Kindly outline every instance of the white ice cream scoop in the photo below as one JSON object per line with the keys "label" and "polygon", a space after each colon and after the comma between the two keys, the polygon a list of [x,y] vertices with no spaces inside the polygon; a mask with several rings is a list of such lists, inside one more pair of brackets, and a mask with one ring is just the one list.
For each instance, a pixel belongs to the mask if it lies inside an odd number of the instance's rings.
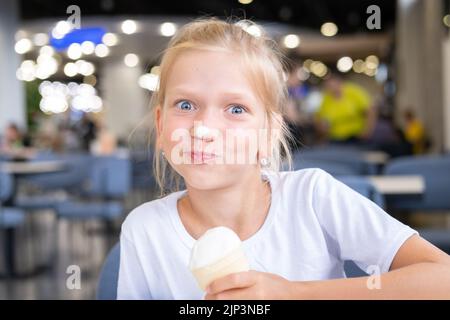
{"label": "white ice cream scoop", "polygon": [[242,242],[234,231],[225,227],[215,227],[205,232],[195,243],[191,253],[191,257],[189,266],[200,287],[204,290],[213,281],[229,274],[238,272],[249,271],[249,265],[242,246]]}

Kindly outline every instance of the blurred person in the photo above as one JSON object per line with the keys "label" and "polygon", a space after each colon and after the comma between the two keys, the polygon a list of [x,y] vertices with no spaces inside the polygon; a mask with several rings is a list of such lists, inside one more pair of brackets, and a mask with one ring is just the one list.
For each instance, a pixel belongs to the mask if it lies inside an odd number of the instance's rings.
{"label": "blurred person", "polygon": [[88,113],[84,113],[82,118],[80,122],[76,125],[76,129],[79,136],[81,140],[81,147],[83,151],[87,151],[89,152],[91,147],[91,143],[96,139],[98,131],[97,125],[95,122]]}
{"label": "blurred person", "polygon": [[295,63],[288,71],[287,85],[288,93],[288,99],[284,116],[284,119],[293,137],[292,141],[289,141],[291,151],[295,151],[305,146],[310,146],[316,143],[316,129],[314,123],[314,114],[320,103],[321,96],[319,92],[313,89],[299,77],[303,71],[300,63]]}
{"label": "blurred person", "polygon": [[341,76],[336,72],[331,72],[324,82],[324,87],[322,104],[316,114],[316,123],[318,131],[332,142],[345,143],[357,143],[365,141],[371,136],[374,126],[376,118],[376,110],[373,108],[371,99],[366,90],[354,83],[344,81]]}
{"label": "blurred person", "polygon": [[64,138],[65,134],[64,129],[64,125],[55,120],[55,116],[49,117],[44,115],[36,118],[36,129],[34,133],[34,137],[33,141],[35,147],[41,150],[51,150],[56,152],[61,151],[64,147]]}
{"label": "blurred person", "polygon": [[5,150],[12,150],[23,147],[24,146],[23,141],[22,135],[18,127],[15,123],[9,123],[5,130],[4,136],[2,140],[2,149]]}
{"label": "blurred person", "polygon": [[380,114],[375,124],[374,129],[371,136],[367,141],[367,145],[374,150],[379,150],[387,153],[392,158],[409,155],[412,153],[411,147],[409,143],[407,142],[401,129],[396,126],[391,116],[386,114]]}
{"label": "blurred person", "polygon": [[15,123],[10,123],[6,128],[0,144],[0,152],[10,158],[19,160],[23,159],[27,159],[33,156],[34,150],[29,147],[29,139],[27,135],[23,134]]}
{"label": "blurred person", "polygon": [[[154,173],[162,192],[161,197],[135,208],[127,217],[122,226],[120,241],[120,263],[117,293],[117,299],[377,299],[450,298],[450,257],[419,236],[417,232],[392,217],[374,203],[319,169],[280,172],[282,149],[290,159],[290,153],[286,140],[289,135],[282,116],[287,100],[287,92],[283,74],[283,56],[261,27],[261,36],[256,37],[246,32],[238,22],[207,18],[193,21],[181,27],[170,41],[160,63],[160,85],[151,100],[154,129]],[[209,282],[205,291],[200,288],[189,266],[195,242],[209,229],[224,225],[238,237],[238,247],[223,253],[225,245],[218,239],[209,243],[215,250],[205,257],[208,262],[199,267],[206,268],[224,253],[233,258],[236,249],[242,249],[249,262],[250,270],[226,275]],[[374,277],[344,278],[344,260],[356,261],[363,269],[375,267],[382,287],[375,289],[367,285]],[[242,129],[256,133],[269,130],[268,135],[259,137],[254,149]],[[239,149],[223,141],[230,134],[245,145]],[[177,178],[184,181],[186,190],[170,189],[170,194],[165,193],[168,187],[176,184]],[[244,156],[245,163],[226,160]]]}
{"label": "blurred person", "polygon": [[77,133],[73,127],[66,121],[63,121],[57,124],[58,134],[50,135],[52,139],[48,139],[50,149],[55,152],[61,153],[62,152],[75,152],[81,150],[81,144],[80,139],[77,135]]}
{"label": "blurred person", "polygon": [[111,155],[116,151],[117,147],[117,139],[113,132],[109,130],[105,124],[101,124],[96,139],[93,143],[91,149],[92,153],[100,155]]}
{"label": "blurred person", "polygon": [[424,154],[426,147],[426,136],[424,127],[422,123],[412,110],[409,108],[404,111],[403,116],[405,122],[404,133],[406,140],[411,144],[413,153],[416,154]]}

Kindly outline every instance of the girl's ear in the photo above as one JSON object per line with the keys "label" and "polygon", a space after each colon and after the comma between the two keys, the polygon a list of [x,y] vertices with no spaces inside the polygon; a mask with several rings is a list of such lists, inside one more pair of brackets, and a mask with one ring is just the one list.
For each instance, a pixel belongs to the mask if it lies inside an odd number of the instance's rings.
{"label": "girl's ear", "polygon": [[161,137],[163,129],[163,114],[162,109],[158,104],[155,109],[155,117],[156,137],[156,142],[159,149],[163,148],[162,147]]}

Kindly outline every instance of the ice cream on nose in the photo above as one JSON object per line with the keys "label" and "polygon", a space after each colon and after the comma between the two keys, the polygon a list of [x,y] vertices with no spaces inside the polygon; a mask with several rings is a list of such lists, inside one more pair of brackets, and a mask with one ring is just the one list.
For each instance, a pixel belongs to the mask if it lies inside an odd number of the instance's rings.
{"label": "ice cream on nose", "polygon": [[210,131],[211,130],[207,127],[202,125],[195,127],[194,132],[195,132],[195,136],[199,138],[202,138],[208,135]]}
{"label": "ice cream on nose", "polygon": [[242,242],[234,231],[226,227],[215,227],[205,232],[196,242],[191,252],[190,264],[189,266],[201,289],[205,290],[208,285],[213,281],[229,274],[238,272],[249,271],[249,265],[242,246]]}

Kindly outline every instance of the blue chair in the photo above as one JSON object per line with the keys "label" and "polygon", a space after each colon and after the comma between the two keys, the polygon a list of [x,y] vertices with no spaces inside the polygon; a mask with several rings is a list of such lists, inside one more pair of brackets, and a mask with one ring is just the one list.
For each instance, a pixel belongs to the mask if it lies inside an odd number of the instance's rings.
{"label": "blue chair", "polygon": [[142,150],[136,151],[131,152],[130,155],[132,171],[132,193],[129,198],[134,207],[153,198],[155,193],[157,189],[157,183],[152,169],[153,167],[153,151],[145,150],[149,148],[142,147]]}
{"label": "blue chair", "polygon": [[118,278],[120,262],[120,243],[116,243],[110,251],[104,263],[102,268],[97,286],[96,298],[99,300],[117,300],[117,294]]}
{"label": "blue chair", "polygon": [[102,219],[106,221],[111,221],[120,216],[123,211],[121,200],[127,195],[131,187],[131,170],[129,158],[123,157],[111,156],[103,157],[92,158],[91,165],[92,165],[89,177],[85,182],[83,188],[80,192],[81,196],[79,200],[71,200],[61,203],[56,206],[57,217],[73,220]]}
{"label": "blue chair", "polygon": [[450,158],[445,156],[418,156],[414,157],[404,157],[398,158],[388,163],[384,170],[384,175],[421,175],[425,183],[425,191],[422,196],[412,197],[389,197],[388,204],[392,209],[433,211],[436,210],[450,210],[450,198],[448,192],[450,189]]}
{"label": "blue chair", "polygon": [[0,229],[4,229],[5,234],[5,238],[3,242],[4,248],[4,256],[6,267],[6,274],[9,276],[13,275],[15,271],[14,255],[15,241],[15,230],[25,222],[25,213],[20,209],[12,207],[3,207],[2,203],[10,198],[14,189],[12,176],[4,172],[0,171]]}
{"label": "blue chair", "polygon": [[[78,199],[65,201],[59,204],[55,207],[58,222],[62,220],[73,222],[80,222],[83,224],[91,220],[96,220],[102,222],[106,236],[105,240],[108,245],[115,239],[114,234],[115,231],[114,224],[121,216],[124,212],[122,201],[130,190],[131,184],[131,169],[128,157],[116,156],[101,156],[92,158],[89,177],[84,183]],[[53,259],[57,260],[58,256]],[[56,233],[57,237],[60,234]]]}
{"label": "blue chair", "polygon": [[[424,194],[420,195],[407,197],[391,196],[387,198],[387,203],[388,207],[394,210],[398,210],[410,212],[417,211],[425,212],[442,211],[450,211],[450,198],[449,194],[450,186],[450,157],[443,155],[426,156],[406,157],[398,158],[392,161],[385,167],[384,175],[420,175],[424,178],[425,186]],[[444,250],[450,253],[450,230],[442,229],[424,229],[418,230],[422,237]]]}
{"label": "blue chair", "polygon": [[368,276],[368,273],[367,273],[357,266],[353,261],[347,260],[348,261],[344,261],[344,271],[347,278],[361,277]]}
{"label": "blue chair", "polygon": [[76,192],[84,182],[90,172],[93,156],[86,153],[73,153],[57,154],[50,153],[38,156],[32,161],[41,161],[56,160],[64,162],[66,168],[60,172],[41,174],[34,175],[31,177],[27,177],[27,182],[33,184],[41,189],[46,190],[64,189]]}
{"label": "blue chair", "polygon": [[359,171],[348,165],[343,164],[330,161],[322,160],[311,160],[303,159],[298,157],[293,159],[293,163],[292,167],[293,170],[297,170],[311,168],[319,168],[327,172],[335,177],[341,176],[358,175]]}
{"label": "blue chair", "polygon": [[24,222],[25,216],[23,210],[15,208],[7,207],[2,207],[1,203],[6,200],[9,199],[13,191],[13,179],[10,174],[0,171],[0,223],[0,227],[5,228],[16,228]]}
{"label": "blue chair", "polygon": [[355,174],[363,175],[368,174],[374,174],[376,171],[376,167],[366,161],[364,157],[364,151],[354,148],[325,146],[327,147],[318,147],[297,151],[294,155],[294,159],[313,161],[321,161],[338,164],[348,167]]}
{"label": "blue chair", "polygon": [[144,151],[139,152],[134,152],[131,154],[132,178],[132,185],[133,189],[152,189],[156,188],[156,182],[153,176],[152,168],[153,162],[153,156],[152,152]]}
{"label": "blue chair", "polygon": [[70,201],[63,202],[55,206],[58,217],[58,219],[75,220],[88,220],[101,219],[111,221],[119,217],[123,212],[123,207],[121,203],[117,201],[109,201],[103,202],[99,201],[95,202],[85,201],[80,201],[68,200]]}
{"label": "blue chair", "polygon": [[[18,180],[24,185],[31,186],[38,191],[37,194],[29,195],[21,195],[15,198],[15,206],[26,210],[31,214],[28,221],[31,227],[29,229],[30,237],[36,240],[30,243],[31,247],[39,246],[42,234],[35,233],[33,226],[33,219],[35,214],[51,211],[52,213],[56,212],[57,207],[68,201],[72,197],[80,193],[88,176],[92,160],[92,155],[85,153],[70,153],[58,154],[50,152],[40,152],[31,161],[35,162],[44,161],[50,161],[54,160],[63,162],[64,166],[63,170],[56,172],[41,174],[26,175]],[[57,246],[57,229],[58,223],[54,224],[54,236],[56,239],[53,243]],[[33,260],[40,260],[45,261],[49,259],[38,254]],[[55,248],[52,253],[57,256],[57,248]],[[34,248],[31,252],[35,252]]]}
{"label": "blue chair", "polygon": [[49,209],[55,209],[56,206],[67,200],[67,197],[59,198],[50,192],[63,190],[73,195],[79,193],[89,174],[90,167],[92,163],[92,157],[88,154],[65,154],[59,155],[51,153],[45,153],[32,161],[59,160],[64,162],[66,167],[60,172],[42,174],[38,174],[20,179],[22,183],[29,184],[43,192],[36,196],[22,196],[17,198],[15,205],[21,208],[30,210]]}
{"label": "blue chair", "polygon": [[92,168],[89,179],[84,189],[85,195],[92,197],[100,197],[109,199],[114,198],[120,198],[125,196],[131,190],[131,165],[128,157],[116,156],[101,156],[93,158]]}

